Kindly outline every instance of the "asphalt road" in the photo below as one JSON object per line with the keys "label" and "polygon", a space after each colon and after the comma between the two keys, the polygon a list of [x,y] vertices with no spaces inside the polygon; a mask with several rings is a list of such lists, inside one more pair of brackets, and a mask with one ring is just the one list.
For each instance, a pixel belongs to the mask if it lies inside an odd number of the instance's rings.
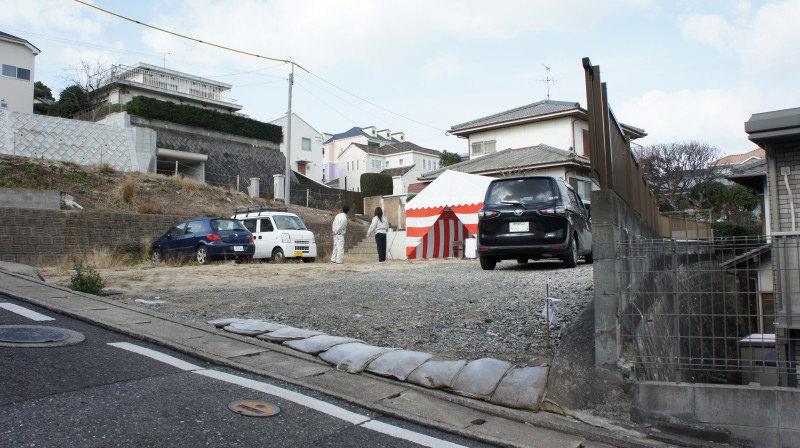
{"label": "asphalt road", "polygon": [[[0,307],[0,325],[39,325],[65,328],[82,333],[86,339],[77,345],[39,348],[0,347],[0,447],[71,447],[150,446],[189,447],[207,446],[350,447],[412,447],[421,445],[408,440],[422,441],[423,445],[448,447],[452,444],[474,447],[486,445],[456,436],[394,419],[288,384],[220,367],[76,320],[0,296],[0,304],[11,303],[56,319],[38,322]],[[214,375],[246,383],[248,378],[288,392],[277,396],[205,375],[190,371],[108,344],[125,342],[182,360],[204,369],[228,374]],[[258,418],[241,416],[228,410],[228,404],[236,400],[264,401],[277,405],[282,411],[274,417]],[[306,399],[283,399],[292,396],[292,391],[337,406],[324,412],[297,403]],[[370,418],[369,422],[358,425],[341,418],[347,411]]]}

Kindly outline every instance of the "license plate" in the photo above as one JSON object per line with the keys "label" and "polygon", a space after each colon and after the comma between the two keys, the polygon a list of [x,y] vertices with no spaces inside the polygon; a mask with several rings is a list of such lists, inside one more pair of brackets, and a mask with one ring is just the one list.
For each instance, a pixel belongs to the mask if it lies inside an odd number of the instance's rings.
{"label": "license plate", "polygon": [[529,222],[510,222],[509,225],[509,231],[512,232],[528,232],[529,230]]}
{"label": "license plate", "polygon": [[294,253],[295,257],[302,257],[302,251],[300,250],[295,250]]}
{"label": "license plate", "polygon": [[238,252],[244,251],[244,246],[234,246],[233,249]]}

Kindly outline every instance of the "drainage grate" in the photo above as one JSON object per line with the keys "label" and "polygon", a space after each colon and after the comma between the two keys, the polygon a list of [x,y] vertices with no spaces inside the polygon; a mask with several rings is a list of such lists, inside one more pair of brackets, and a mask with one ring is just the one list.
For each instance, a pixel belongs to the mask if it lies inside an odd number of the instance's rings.
{"label": "drainage grate", "polygon": [[254,417],[270,417],[276,415],[280,412],[280,408],[276,405],[265,402],[241,400],[242,401],[235,401],[229,404],[228,408],[232,411],[240,415]]}
{"label": "drainage grate", "polygon": [[70,330],[56,327],[25,325],[6,325],[0,327],[0,346],[11,347],[35,347],[62,346],[75,344],[84,340],[84,336],[80,333]]}

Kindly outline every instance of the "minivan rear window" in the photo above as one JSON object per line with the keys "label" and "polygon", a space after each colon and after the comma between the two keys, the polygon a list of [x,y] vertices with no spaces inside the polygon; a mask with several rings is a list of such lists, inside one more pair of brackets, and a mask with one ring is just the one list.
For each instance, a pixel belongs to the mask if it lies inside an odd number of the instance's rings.
{"label": "minivan rear window", "polygon": [[247,230],[240,221],[236,220],[224,219],[216,219],[211,221],[211,227],[213,230],[224,231],[247,231]]}
{"label": "minivan rear window", "polygon": [[558,199],[557,194],[552,181],[546,178],[529,178],[527,179],[517,179],[505,180],[491,183],[487,192],[487,198],[485,202],[489,204],[501,204],[505,203],[516,204],[528,204],[549,202]]}

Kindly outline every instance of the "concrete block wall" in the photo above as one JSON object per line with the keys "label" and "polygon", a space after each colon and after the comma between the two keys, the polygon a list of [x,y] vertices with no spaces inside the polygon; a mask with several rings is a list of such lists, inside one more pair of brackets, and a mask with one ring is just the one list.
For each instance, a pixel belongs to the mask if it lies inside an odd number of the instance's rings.
{"label": "concrete block wall", "polygon": [[[332,251],[333,243],[331,224],[327,223],[306,223],[308,229],[314,233],[317,243],[318,259],[328,259]],[[366,236],[367,226],[351,220],[348,224],[347,232],[345,236],[345,263],[347,260],[347,251],[361,242]]]}
{"label": "concrete block wall", "polygon": [[136,134],[133,129],[97,123],[39,115],[0,111],[0,153],[29,157],[73,162],[82,165],[105,163],[120,171],[148,171],[142,159],[155,155],[155,146],[146,145],[142,139],[137,147],[136,137],[146,137],[143,133]]}
{"label": "concrete block wall", "polygon": [[40,190],[16,188],[0,188],[0,207],[13,207],[39,209],[59,210],[61,201],[60,192],[55,190]]}

